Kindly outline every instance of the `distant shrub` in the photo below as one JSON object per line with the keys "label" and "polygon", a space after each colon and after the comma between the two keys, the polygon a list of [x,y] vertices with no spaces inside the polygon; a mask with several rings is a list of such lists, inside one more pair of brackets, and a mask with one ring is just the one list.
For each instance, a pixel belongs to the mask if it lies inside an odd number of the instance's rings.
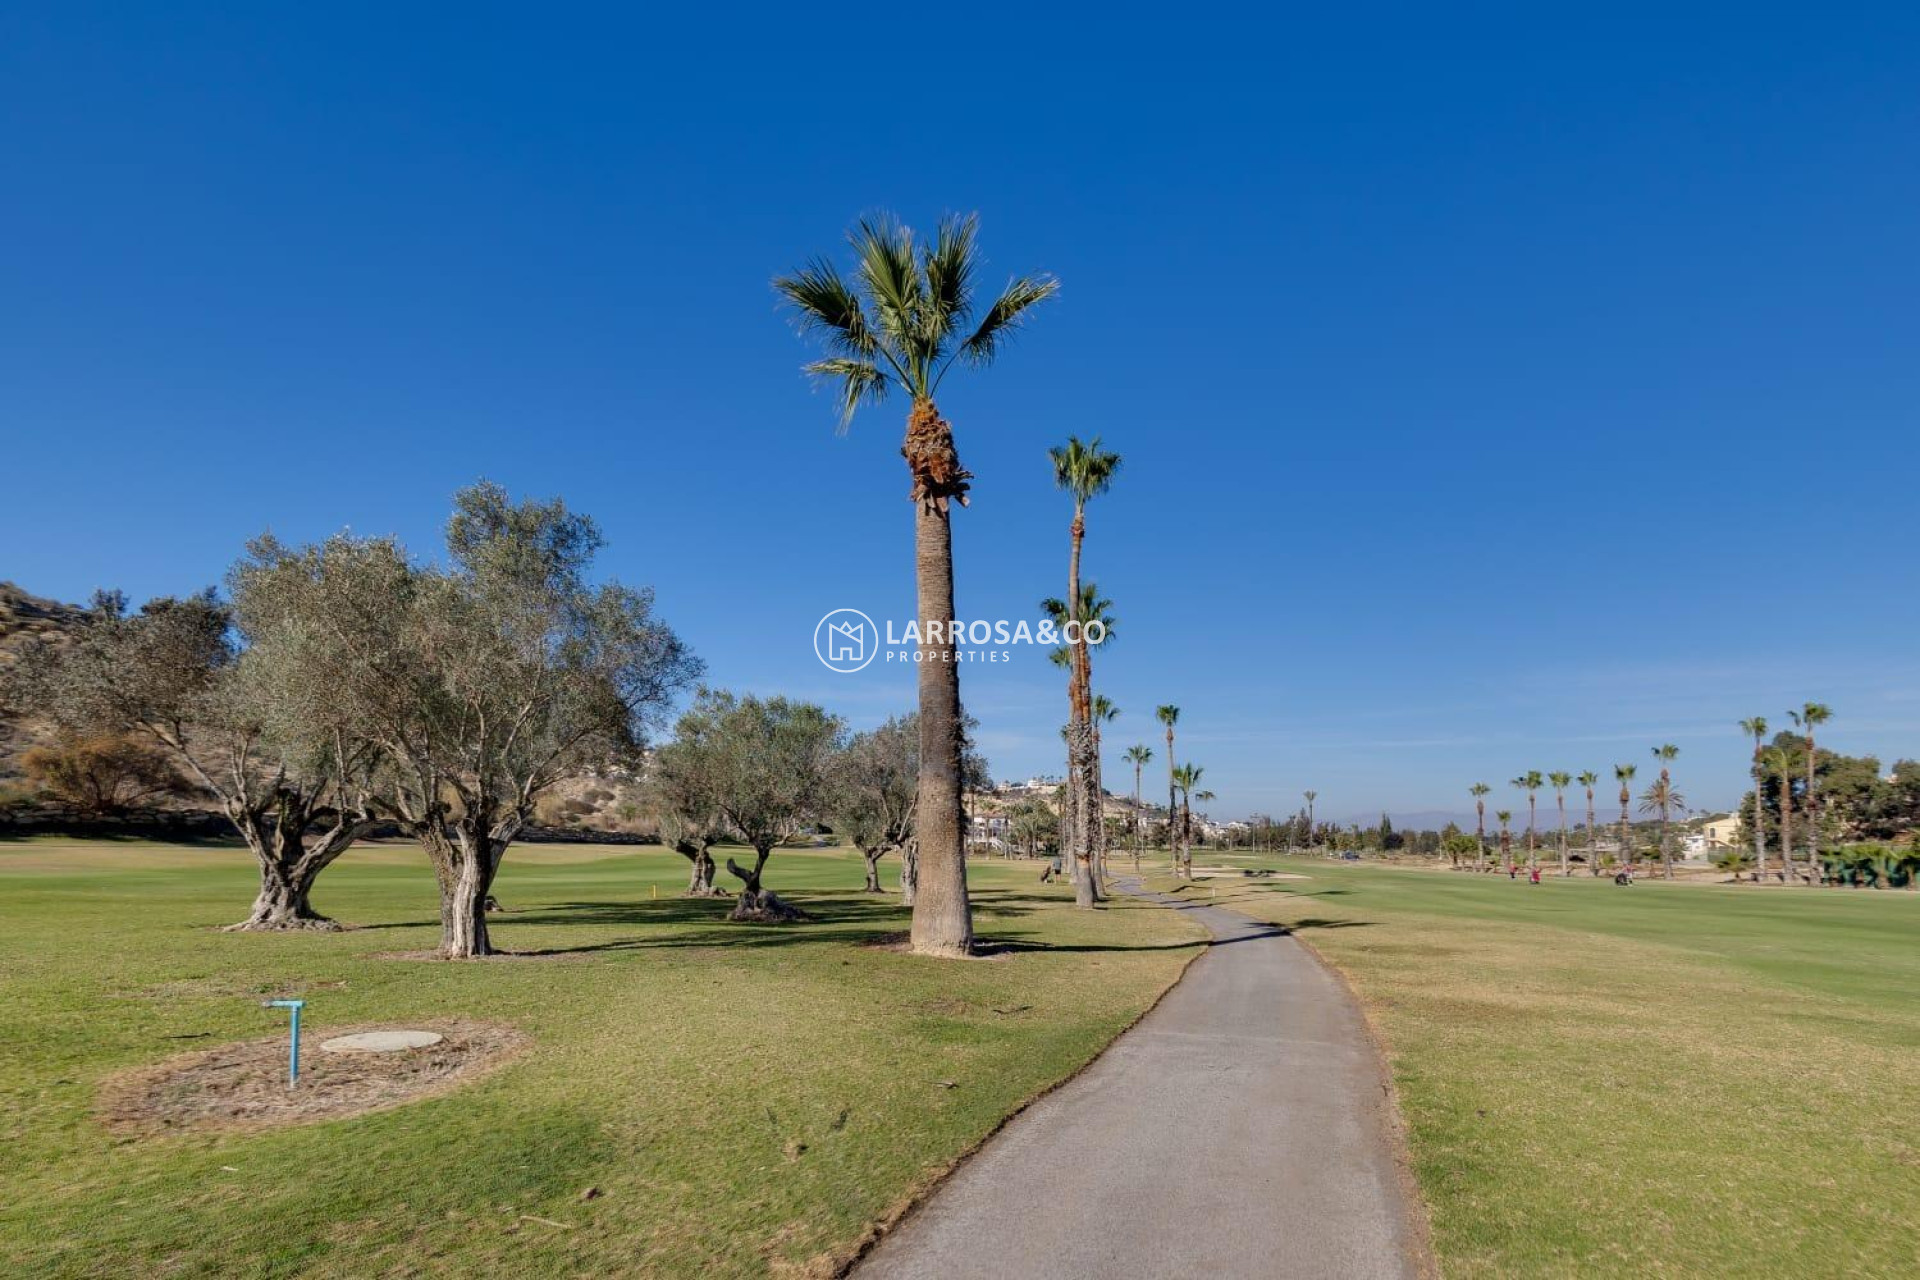
{"label": "distant shrub", "polygon": [[115,813],[181,790],[180,780],[166,756],[154,747],[117,734],[65,740],[49,746],[35,747],[23,754],[21,762],[28,777],[45,795],[88,815]]}

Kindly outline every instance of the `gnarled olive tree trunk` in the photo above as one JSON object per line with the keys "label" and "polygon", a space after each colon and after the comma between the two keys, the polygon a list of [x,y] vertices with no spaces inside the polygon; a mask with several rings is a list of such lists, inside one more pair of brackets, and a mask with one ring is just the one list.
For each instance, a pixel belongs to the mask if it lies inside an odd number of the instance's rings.
{"label": "gnarled olive tree trunk", "polygon": [[880,882],[878,866],[889,846],[883,844],[871,849],[863,848],[859,849],[864,862],[865,881],[862,892],[878,894],[885,892]]}
{"label": "gnarled olive tree trunk", "polygon": [[726,896],[724,891],[715,887],[716,866],[710,851],[710,844],[699,840],[684,839],[674,842],[672,848],[690,861],[689,884],[683,896],[698,897]]}
{"label": "gnarled olive tree trunk", "polygon": [[957,656],[949,628],[955,615],[949,502],[956,499],[965,506],[968,474],[959,464],[949,427],[931,400],[918,400],[910,413],[903,451],[912,479],[918,612],[921,630],[918,673],[920,763],[916,807],[920,860],[911,929],[911,949],[918,954],[958,957],[970,954],[973,936],[964,857],[962,793],[963,724]]}
{"label": "gnarled olive tree trunk", "polygon": [[759,923],[775,923],[812,919],[807,913],[780,898],[762,885],[761,878],[772,846],[756,847],[756,860],[751,870],[744,869],[730,857],[726,864],[727,871],[743,882],[735,907],[728,917],[732,921]]}
{"label": "gnarled olive tree trunk", "polygon": [[442,956],[449,959],[479,958],[494,954],[487,923],[487,902],[505,852],[519,825],[518,821],[502,825],[487,822],[483,817],[464,816],[450,824],[433,821],[422,825],[416,833],[434,868],[441,895]]}
{"label": "gnarled olive tree trunk", "polygon": [[918,882],[918,839],[916,835],[908,839],[902,847],[899,885],[902,905],[911,907],[915,905]]}
{"label": "gnarled olive tree trunk", "polygon": [[336,815],[334,825],[309,841],[306,833],[313,824],[317,804],[308,796],[283,790],[275,798],[270,816],[263,808],[248,809],[236,802],[228,805],[228,816],[257,860],[261,884],[247,919],[228,927],[230,931],[335,930],[340,926],[311,907],[310,894],[319,874],[374,824],[365,816]]}

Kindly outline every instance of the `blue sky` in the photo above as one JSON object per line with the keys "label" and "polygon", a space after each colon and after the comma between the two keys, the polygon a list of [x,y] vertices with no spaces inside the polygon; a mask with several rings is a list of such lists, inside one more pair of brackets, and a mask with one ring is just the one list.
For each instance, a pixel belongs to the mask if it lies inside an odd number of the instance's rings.
{"label": "blue sky", "polygon": [[[910,514],[897,450],[904,405],[867,410],[845,438],[797,372],[805,356],[767,284],[876,208],[928,226],[945,210],[979,210],[993,271],[1052,270],[1064,290],[999,367],[943,392],[977,499],[956,521],[961,614],[1017,620],[1064,586],[1068,505],[1051,486],[1044,449],[1077,431],[1125,454],[1121,483],[1092,509],[1087,561],[1122,623],[1096,677],[1126,712],[1107,743],[1158,742],[1154,704],[1182,705],[1181,757],[1205,764],[1221,813],[1290,810],[1311,786],[1328,816],[1468,808],[1464,787],[1536,768],[1602,769],[1676,741],[1678,785],[1699,804],[1729,804],[1744,766],[1733,720],[1818,698],[1836,707],[1831,744],[1888,758],[1920,754],[1920,606],[1910,550],[1920,395],[1920,14],[1906,6],[1600,12],[1300,10],[1251,19],[1198,6],[1089,20],[1020,9],[892,10],[884,22],[812,12],[658,16],[573,8],[70,6],[0,12],[0,576],[66,599],[112,584],[141,597],[215,581],[250,533],[394,532],[431,551],[452,490],[484,474],[526,494],[561,493],[604,525],[609,574],[648,584],[723,684],[816,697],[863,725],[912,702],[909,673],[829,674],[811,653],[813,624],[834,607],[911,614]],[[1054,771],[1064,692],[1037,649],[964,677],[998,774]]]}

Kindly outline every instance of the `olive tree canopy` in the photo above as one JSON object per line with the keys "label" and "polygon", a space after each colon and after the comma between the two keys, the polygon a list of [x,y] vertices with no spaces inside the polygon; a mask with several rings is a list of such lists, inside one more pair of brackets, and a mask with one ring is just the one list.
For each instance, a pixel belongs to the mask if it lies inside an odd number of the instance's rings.
{"label": "olive tree canopy", "polygon": [[795,836],[826,812],[830,799],[828,781],[833,759],[844,738],[844,724],[815,704],[703,689],[676,726],[673,753],[705,778],[718,813],[731,835],[755,849],[756,863],[746,870],[729,858],[726,869],[744,883],[732,916],[736,920],[769,921],[800,918],[803,914],[762,887],[761,878],[773,847]]}
{"label": "olive tree canopy", "polygon": [[443,952],[452,958],[491,954],[484,906],[505,851],[531,816],[539,797],[559,780],[593,765],[636,757],[645,734],[700,672],[699,661],[654,611],[651,591],[588,582],[586,574],[603,541],[594,523],[557,500],[512,502],[503,488],[484,482],[459,492],[447,531],[448,566],[398,568],[379,594],[348,613],[359,630],[340,643],[356,657],[345,665],[343,689],[353,730],[380,749],[385,762],[384,802],[425,848],[440,880]]}

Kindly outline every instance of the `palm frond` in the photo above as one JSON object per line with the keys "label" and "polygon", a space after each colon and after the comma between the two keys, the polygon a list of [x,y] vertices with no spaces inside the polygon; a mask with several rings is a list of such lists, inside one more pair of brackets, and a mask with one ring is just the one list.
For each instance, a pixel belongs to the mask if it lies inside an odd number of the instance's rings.
{"label": "palm frond", "polygon": [[925,303],[924,286],[916,265],[911,231],[888,214],[862,219],[849,237],[856,254],[858,276],[874,309],[874,326],[899,354],[915,396],[923,395],[929,357],[922,338],[922,314]]}
{"label": "palm frond", "polygon": [[1084,443],[1076,436],[1070,436],[1066,445],[1049,448],[1048,454],[1053,464],[1057,487],[1068,490],[1079,504],[1083,505],[1109,489],[1122,462],[1121,454],[1100,449],[1100,437],[1096,436],[1090,441]]}
{"label": "palm frond", "polygon": [[932,244],[922,247],[922,269],[926,285],[926,304],[922,327],[923,340],[932,348],[942,349],[971,310],[976,261],[974,246],[978,223],[977,214],[963,216],[951,215],[943,219]]}
{"label": "palm frond", "polygon": [[804,365],[804,371],[816,380],[836,384],[840,406],[839,430],[843,433],[847,430],[859,405],[862,401],[876,403],[884,399],[892,380],[874,362],[845,357],[831,357]]}
{"label": "palm frond", "polygon": [[990,363],[1025,320],[1032,309],[1058,292],[1058,281],[1051,276],[1040,275],[1015,278],[987,310],[975,330],[961,345],[955,354],[977,368]]}
{"label": "palm frond", "polygon": [[791,275],[774,279],[774,288],[794,310],[800,331],[807,336],[818,336],[830,350],[869,360],[877,354],[877,340],[857,294],[828,260],[815,258]]}

